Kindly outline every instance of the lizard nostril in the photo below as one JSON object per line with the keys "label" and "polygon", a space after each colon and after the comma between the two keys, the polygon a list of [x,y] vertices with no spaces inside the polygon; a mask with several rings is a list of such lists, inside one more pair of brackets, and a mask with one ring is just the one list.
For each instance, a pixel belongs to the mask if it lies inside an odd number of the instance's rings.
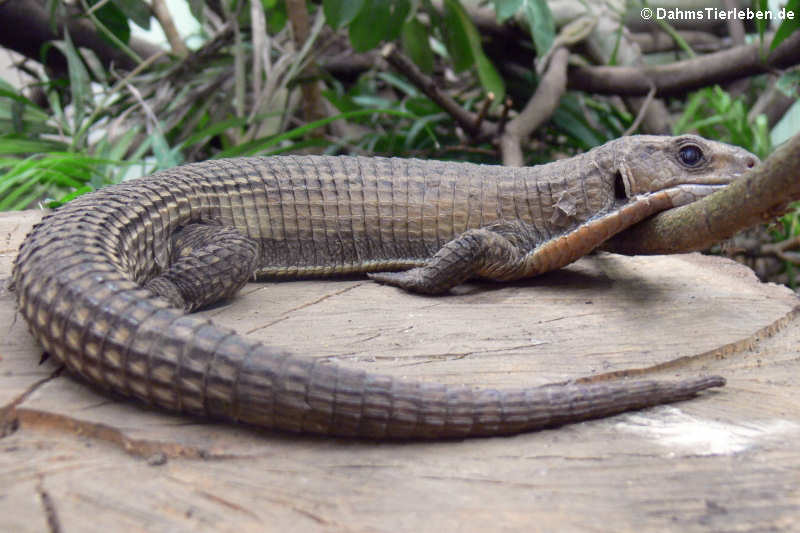
{"label": "lizard nostril", "polygon": [[751,157],[748,157],[745,162],[747,167],[749,168],[753,168],[756,164],[756,162],[755,158]]}

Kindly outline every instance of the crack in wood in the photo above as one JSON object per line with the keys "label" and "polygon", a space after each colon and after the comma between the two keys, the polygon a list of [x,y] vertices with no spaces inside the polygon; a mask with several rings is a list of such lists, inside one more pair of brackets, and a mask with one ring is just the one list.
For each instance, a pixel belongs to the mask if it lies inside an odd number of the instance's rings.
{"label": "crack in wood", "polygon": [[[150,461],[154,458],[172,459],[176,458],[187,459],[212,460],[242,459],[247,457],[240,454],[223,454],[211,452],[202,448],[183,445],[178,443],[132,438],[119,429],[100,423],[94,423],[73,418],[68,416],[36,409],[18,407],[15,411],[17,424],[24,429],[35,429],[54,430],[111,444],[128,455]],[[166,460],[151,462],[155,465],[164,464]]]}
{"label": "crack in wood", "polygon": [[43,477],[40,477],[36,490],[38,495],[47,521],[48,529],[50,533],[61,533],[62,529],[58,516],[54,500],[48,491],[44,488]]}
{"label": "crack in wood", "polygon": [[[347,361],[358,363],[363,362],[376,362],[380,361],[393,362],[413,360],[413,362],[397,365],[398,367],[415,366],[422,364],[460,360],[475,355],[486,355],[490,354],[505,355],[511,351],[535,347],[551,343],[548,341],[539,341],[535,342],[504,347],[462,352],[452,352],[420,354],[386,355],[366,355],[355,352],[319,357],[320,361],[330,362]],[[361,341],[361,343],[381,335],[377,334]]]}
{"label": "crack in wood", "polygon": [[254,519],[258,520],[260,516],[246,508],[220,496],[200,489],[195,489],[195,493],[209,500],[232,510],[240,512]]}
{"label": "crack in wood", "polygon": [[60,376],[64,369],[64,366],[58,366],[50,375],[35,382],[29,386],[21,393],[0,408],[0,439],[5,437],[15,432],[19,427],[19,423],[17,409],[30,395],[42,386]]}
{"label": "crack in wood", "polygon": [[661,363],[645,367],[624,369],[595,375],[574,380],[577,383],[591,383],[644,375],[649,375],[677,370],[688,370],[693,368],[699,370],[706,370],[709,363],[715,361],[724,360],[743,352],[753,350],[762,340],[766,340],[784,329],[800,317],[800,305],[798,305],[777,320],[759,329],[749,336],[701,353],[677,358]]}
{"label": "crack in wood", "polygon": [[330,298],[339,296],[364,285],[367,282],[359,282],[355,284],[337,291],[326,294],[310,302],[305,303],[290,309],[282,313],[280,317],[262,325],[257,326],[246,331],[245,334],[249,335],[268,328],[289,318],[289,315],[296,312],[318,304]]}

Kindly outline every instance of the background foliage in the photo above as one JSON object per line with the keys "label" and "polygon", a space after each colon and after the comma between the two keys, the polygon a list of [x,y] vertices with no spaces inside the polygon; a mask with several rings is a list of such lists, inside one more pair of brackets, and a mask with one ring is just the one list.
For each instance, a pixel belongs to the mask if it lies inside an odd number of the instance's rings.
{"label": "background foliage", "polygon": [[[458,0],[185,0],[198,28],[193,35],[170,34],[168,19],[152,17],[164,0],[82,0],[70,4],[56,0],[38,0],[47,10],[56,39],[41,45],[39,54],[46,64],[55,53],[66,58],[66,69],[43,68],[30,59],[16,65],[30,77],[24,88],[0,79],[0,209],[21,209],[38,205],[55,206],[98,187],[191,161],[217,157],[295,152],[376,154],[499,162],[498,136],[470,132],[416,79],[387,65],[385,45],[392,42],[440,92],[484,126],[490,122],[501,130],[533,96],[543,77],[548,56],[569,34],[545,0],[496,0],[480,3]],[[776,122],[756,110],[759,96],[771,88],[797,100],[799,74],[795,68],[726,85],[713,85],[664,100],[673,133],[694,132],[745,147],[763,158],[772,151],[771,134]],[[526,164],[545,162],[589,149],[633,130],[643,131],[629,100],[572,90],[563,93],[549,119],[521,144]],[[96,48],[77,46],[69,30],[59,26],[66,16],[83,20],[129,61],[129,68],[106,60]],[[765,54],[797,31],[800,18],[771,26],[759,24],[746,28],[751,40],[762,40]],[[153,56],[143,56],[133,37],[138,28],[164,27],[170,48]],[[695,54],[680,30],[667,28],[677,44],[671,51],[646,57],[647,61],[672,61]],[[796,212],[786,216],[769,231],[776,240],[797,239],[800,226]],[[607,63],[619,62],[624,31],[621,22],[606,35],[614,47]],[[578,64],[593,61],[579,45],[571,47],[571,62]],[[792,259],[781,258],[785,280],[793,281]],[[799,0],[790,0],[785,8],[797,10]],[[764,8],[765,1],[755,0],[754,7]]]}

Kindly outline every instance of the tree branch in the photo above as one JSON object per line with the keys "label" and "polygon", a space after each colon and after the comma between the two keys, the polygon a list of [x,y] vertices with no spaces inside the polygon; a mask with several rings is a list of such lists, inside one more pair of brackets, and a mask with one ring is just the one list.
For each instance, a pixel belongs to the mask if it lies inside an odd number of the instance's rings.
{"label": "tree branch", "polygon": [[[776,86],[777,82],[777,76],[772,76],[769,87],[761,93],[756,101],[748,113],[748,121],[753,122],[758,115],[762,114],[766,115],[768,127],[771,129],[780,120],[798,99],[787,95]],[[800,73],[800,68],[790,69],[796,73]]]}
{"label": "tree branch", "polygon": [[752,76],[778,68],[786,68],[800,63],[800,32],[795,32],[762,60],[759,42],[665,65],[641,67],[622,67],[608,66],[576,67],[569,71],[568,88],[592,93],[631,96],[644,96],[649,92],[651,85],[656,86],[657,96],[674,95],[717,83],[723,83]]}
{"label": "tree branch", "polygon": [[181,37],[176,27],[166,4],[164,0],[151,0],[151,9],[156,18],[164,31],[166,37],[174,54],[180,57],[187,57],[189,53],[188,48]]}
{"label": "tree branch", "polygon": [[[644,54],[672,51],[676,49],[675,41],[668,35],[660,30],[646,33],[633,33],[629,34],[629,38],[638,45]],[[728,47],[729,39],[724,39],[710,33],[686,30],[677,32],[695,51],[705,53],[718,51]]]}
{"label": "tree branch", "polygon": [[729,237],[738,231],[771,219],[785,211],[789,202],[800,199],[800,133],[782,145],[766,160],[729,186],[698,201],[679,208],[669,210],[643,222],[614,237],[603,246],[605,250],[626,254],[653,254],[685,252],[704,249],[714,243]]}
{"label": "tree branch", "polygon": [[[302,76],[308,79],[301,86],[303,97],[303,106],[304,118],[308,123],[325,117],[326,113],[323,105],[320,84],[317,78],[317,71],[315,63],[309,63],[302,71]],[[304,0],[287,0],[286,4],[287,14],[292,30],[294,40],[297,50],[301,50],[311,34],[311,27],[308,10]]]}
{"label": "tree branch", "polygon": [[434,80],[425,74],[410,60],[401,53],[394,44],[389,43],[383,48],[382,55],[391,66],[403,74],[419,89],[423,92],[446,112],[451,115],[461,128],[471,137],[492,136],[495,132],[495,128],[483,121],[479,121],[477,115],[466,110],[448,95],[438,88]]}
{"label": "tree branch", "polygon": [[524,162],[521,144],[535,129],[548,120],[557,107],[566,88],[567,74],[567,67],[569,52],[566,47],[560,47],[552,53],[546,72],[542,77],[534,94],[519,114],[508,123],[500,138],[500,147],[504,165],[511,166],[522,166]]}

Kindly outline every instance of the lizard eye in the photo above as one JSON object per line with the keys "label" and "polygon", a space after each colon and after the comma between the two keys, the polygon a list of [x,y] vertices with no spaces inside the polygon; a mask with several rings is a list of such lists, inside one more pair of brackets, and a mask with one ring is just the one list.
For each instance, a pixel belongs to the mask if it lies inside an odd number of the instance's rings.
{"label": "lizard eye", "polygon": [[681,147],[678,154],[681,162],[688,167],[693,167],[699,164],[703,159],[703,152],[698,146],[691,144]]}

